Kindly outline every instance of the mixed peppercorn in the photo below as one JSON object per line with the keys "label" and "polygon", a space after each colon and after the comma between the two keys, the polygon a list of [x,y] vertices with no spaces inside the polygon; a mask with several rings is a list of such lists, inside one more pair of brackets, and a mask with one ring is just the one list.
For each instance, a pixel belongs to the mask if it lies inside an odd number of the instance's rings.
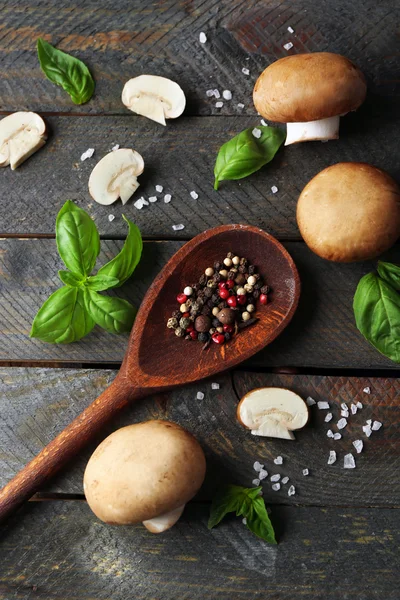
{"label": "mixed peppercorn", "polygon": [[223,344],[227,342],[243,328],[253,324],[258,320],[254,315],[257,301],[264,305],[268,303],[269,286],[264,284],[263,280],[254,265],[250,264],[246,258],[241,258],[230,251],[224,260],[215,262],[213,267],[207,267],[197,283],[184,288],[183,292],[178,294],[177,299],[179,310],[174,311],[166,326],[175,331],[176,336],[189,340],[197,340],[204,344],[204,348],[208,347],[211,341],[217,344]]}

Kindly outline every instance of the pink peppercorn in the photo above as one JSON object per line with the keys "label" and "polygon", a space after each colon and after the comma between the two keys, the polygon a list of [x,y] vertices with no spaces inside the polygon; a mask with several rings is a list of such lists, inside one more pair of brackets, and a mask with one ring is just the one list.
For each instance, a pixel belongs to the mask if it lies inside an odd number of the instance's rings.
{"label": "pink peppercorn", "polygon": [[268,296],[266,294],[262,294],[259,296],[259,300],[262,305],[266,305],[268,302]]}

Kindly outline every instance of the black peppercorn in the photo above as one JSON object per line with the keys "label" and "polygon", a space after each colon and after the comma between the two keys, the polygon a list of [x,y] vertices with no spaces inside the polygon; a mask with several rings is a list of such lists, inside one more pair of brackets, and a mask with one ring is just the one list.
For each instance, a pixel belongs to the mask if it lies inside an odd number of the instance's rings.
{"label": "black peppercorn", "polygon": [[233,259],[235,256],[235,254],[231,252],[228,252],[227,254],[227,258]]}
{"label": "black peppercorn", "polygon": [[238,268],[238,272],[242,274],[246,273],[247,267],[244,265],[240,265]]}
{"label": "black peppercorn", "polygon": [[211,315],[211,308],[206,305],[201,309],[201,314],[204,315],[208,316]]}
{"label": "black peppercorn", "polygon": [[218,304],[218,307],[221,311],[223,308],[227,308],[228,305],[226,301],[223,301]]}
{"label": "black peppercorn", "polygon": [[214,307],[214,303],[210,298],[207,302],[207,306],[212,309]]}
{"label": "black peppercorn", "polygon": [[182,314],[179,310],[177,310],[172,313],[172,317],[177,319],[179,320],[181,318]]}
{"label": "black peppercorn", "polygon": [[194,292],[196,292],[200,289],[200,285],[197,283],[196,283],[192,285],[192,288]]}
{"label": "black peppercorn", "polygon": [[205,292],[204,288],[200,290],[199,290],[197,294],[197,299],[199,300],[204,298],[205,296]]}
{"label": "black peppercorn", "polygon": [[262,294],[268,294],[270,291],[270,287],[268,285],[264,285],[260,290]]}
{"label": "black peppercorn", "polygon": [[245,258],[241,258],[240,261],[240,265],[243,266],[247,266],[248,262],[249,261]]}
{"label": "black peppercorn", "polygon": [[259,282],[255,282],[257,283],[253,286],[255,290],[260,290],[263,286],[263,284],[260,280]]}
{"label": "black peppercorn", "polygon": [[260,294],[260,290],[256,289],[254,289],[252,295],[254,299],[255,299],[259,298]]}
{"label": "black peppercorn", "polygon": [[204,287],[207,283],[207,277],[204,273],[199,279],[199,284]]}
{"label": "black peppercorn", "polygon": [[221,270],[222,266],[222,264],[218,261],[214,263],[214,269],[217,271]]}
{"label": "black peppercorn", "polygon": [[213,296],[213,291],[210,287],[207,287],[206,289],[205,287],[204,294],[206,298],[211,298],[212,294]]}
{"label": "black peppercorn", "polygon": [[227,279],[230,280],[234,280],[236,276],[236,272],[231,271],[229,272],[228,273]]}
{"label": "black peppercorn", "polygon": [[253,275],[255,274],[257,269],[256,266],[252,265],[249,265],[248,270],[249,275]]}
{"label": "black peppercorn", "polygon": [[199,333],[198,338],[199,341],[203,343],[205,343],[209,341],[210,337],[208,333]]}
{"label": "black peppercorn", "polygon": [[231,334],[228,332],[227,331],[224,335],[226,341],[230,341],[231,337]]}
{"label": "black peppercorn", "polygon": [[215,283],[219,283],[221,280],[221,275],[219,273],[215,273],[212,279]]}
{"label": "black peppercorn", "polygon": [[219,319],[215,318],[212,321],[212,326],[216,328],[221,326],[221,321],[220,323]]}
{"label": "black peppercorn", "polygon": [[217,294],[213,294],[211,298],[215,305],[216,304],[219,302],[220,298]]}
{"label": "black peppercorn", "polygon": [[235,283],[238,285],[242,285],[246,283],[246,280],[243,274],[239,273],[239,275],[237,275],[235,279]]}
{"label": "black peppercorn", "polygon": [[197,296],[196,302],[199,306],[200,309],[204,304],[204,295],[201,297]]}
{"label": "black peppercorn", "polygon": [[256,281],[259,281],[261,278],[260,274],[256,273],[254,273],[253,276],[255,277]]}

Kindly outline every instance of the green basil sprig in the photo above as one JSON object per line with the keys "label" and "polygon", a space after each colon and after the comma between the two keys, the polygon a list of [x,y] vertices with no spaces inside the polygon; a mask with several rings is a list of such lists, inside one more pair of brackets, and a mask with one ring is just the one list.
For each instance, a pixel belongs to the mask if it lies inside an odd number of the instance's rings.
{"label": "green basil sprig", "polygon": [[399,295],[400,268],[390,263],[378,263],[378,274],[370,273],[362,277],[357,287],[353,303],[354,313],[357,327],[362,334],[377,350],[396,363],[400,363],[400,293]]}
{"label": "green basil sprig", "polygon": [[284,131],[278,128],[266,126],[259,126],[255,128],[261,131],[261,136],[257,139],[253,134],[254,127],[245,130],[221,146],[216,161],[214,169],[215,180],[214,189],[217,190],[219,186],[219,182],[225,180],[236,180],[241,179],[255,172],[272,160],[278,150],[284,141],[286,136]]}
{"label": "green basil sprig", "polygon": [[267,512],[263,498],[260,494],[262,487],[252,488],[246,488],[241,486],[229,485],[221,489],[213,498],[208,525],[209,530],[214,527],[229,513],[235,512],[237,516],[242,516],[246,518],[246,526],[253,533],[267,542],[272,544],[276,544],[275,533]]}
{"label": "green basil sprig", "polygon": [[140,259],[143,245],[140,232],[136,225],[124,217],[129,227],[129,231],[121,252],[112,260],[101,268],[96,275],[90,276],[100,250],[100,240],[96,226],[87,213],[68,200],[59,212],[56,222],[56,240],[59,253],[68,270],[60,270],[58,274],[64,285],[50,296],[39,310],[33,322],[30,336],[51,343],[68,343],[76,341],[88,334],[96,324],[109,332],[118,334],[130,331],[136,314],[135,308],[127,301],[119,298],[101,295],[97,292],[121,286],[132,274]]}
{"label": "green basil sprig", "polygon": [[41,68],[48,79],[57,85],[61,86],[70,96],[73,102],[79,105],[88,102],[94,93],[95,84],[91,74],[87,66],[80,60],[56,48],[41,38],[37,40],[37,48],[38,56]]}

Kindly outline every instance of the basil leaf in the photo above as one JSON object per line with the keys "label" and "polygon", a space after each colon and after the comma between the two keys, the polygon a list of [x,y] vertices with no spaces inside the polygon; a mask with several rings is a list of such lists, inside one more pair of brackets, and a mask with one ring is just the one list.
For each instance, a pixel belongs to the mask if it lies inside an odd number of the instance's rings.
{"label": "basil leaf", "polygon": [[88,277],[85,283],[85,287],[93,291],[103,291],[115,287],[119,286],[119,281],[117,278],[104,275],[98,275]]}
{"label": "basil leaf", "polygon": [[378,263],[377,270],[380,277],[392,286],[395,290],[400,291],[400,266],[387,262],[379,261]]}
{"label": "basil leaf", "polygon": [[58,273],[60,279],[65,285],[73,287],[78,287],[83,283],[84,279],[79,275],[69,272],[71,271],[59,270]]}
{"label": "basil leaf", "polygon": [[218,190],[219,182],[225,180],[235,180],[244,178],[253,173],[272,160],[281,145],[285,139],[285,133],[282,129],[264,126],[260,126],[255,128],[261,131],[261,135],[258,139],[253,136],[252,132],[254,128],[246,129],[226,143],[222,145],[217,156],[214,172],[215,178],[214,189]]}
{"label": "basil leaf", "polygon": [[80,60],[67,54],[56,48],[41,38],[37,40],[37,48],[38,56],[41,68],[48,79],[57,85],[61,86],[70,96],[73,102],[79,105],[88,102],[94,93],[95,84],[91,74],[87,66]]}
{"label": "basil leaf", "polygon": [[88,214],[82,209],[77,206],[68,199],[58,214],[56,222],[56,237],[57,247],[61,258],[68,269],[74,273],[83,276],[89,275],[95,265],[100,249],[100,238],[95,224]]}
{"label": "basil leaf", "polygon": [[360,280],[354,297],[353,306],[357,328],[368,341],[380,352],[396,363],[400,363],[400,296],[390,285],[373,273],[369,273]]}
{"label": "basil leaf", "polygon": [[123,218],[129,227],[129,231],[122,249],[117,256],[98,271],[98,275],[105,275],[114,277],[118,279],[119,283],[111,287],[120,287],[131,276],[141,257],[143,245],[141,234],[139,228],[131,221],[123,215]]}
{"label": "basil leaf", "polygon": [[55,292],[49,297],[38,311],[33,322],[30,337],[37,338],[50,343],[68,343],[76,341],[82,338],[92,330],[94,326],[94,321],[86,311],[84,303],[83,291],[75,287],[62,287]]}
{"label": "basil leaf", "polygon": [[264,501],[260,495],[261,487],[255,488],[246,488],[239,486],[229,485],[217,492],[212,502],[208,526],[209,530],[217,525],[228,513],[235,512],[237,516],[245,516],[247,528],[259,537],[272,544],[276,544],[275,534],[267,512],[265,506]]}
{"label": "basil leaf", "polygon": [[133,324],[136,313],[135,308],[127,301],[119,298],[100,295],[96,292],[86,289],[84,293],[85,303],[87,310],[93,319],[97,324],[108,332],[117,334],[130,332]]}

